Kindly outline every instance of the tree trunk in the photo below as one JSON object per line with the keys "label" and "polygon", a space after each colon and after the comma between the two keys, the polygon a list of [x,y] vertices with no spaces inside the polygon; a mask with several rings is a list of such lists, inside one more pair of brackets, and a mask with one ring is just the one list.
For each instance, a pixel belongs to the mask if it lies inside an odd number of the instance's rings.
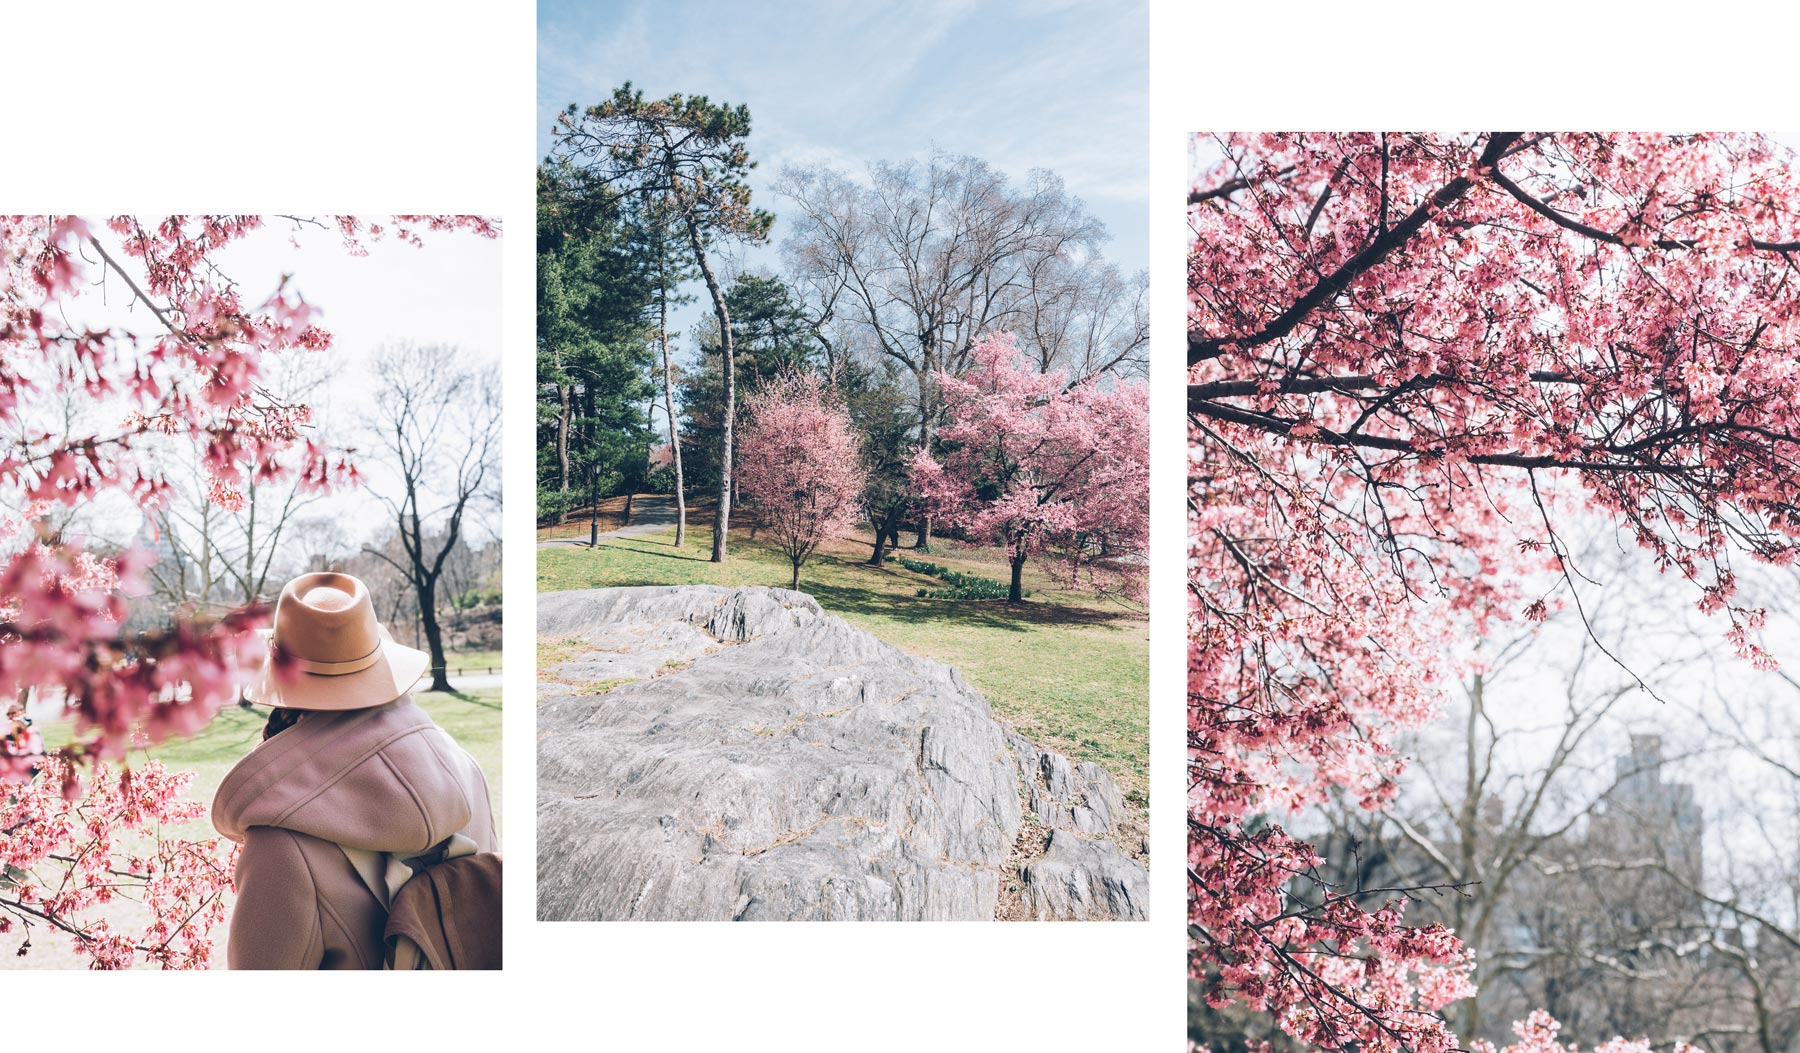
{"label": "tree trunk", "polygon": [[633,505],[635,498],[635,488],[632,492],[628,493],[624,511],[623,524],[627,526],[631,524],[633,509]]}
{"label": "tree trunk", "polygon": [[417,590],[420,604],[421,620],[430,661],[431,692],[450,692],[451,687],[448,681],[445,655],[440,627],[435,612],[435,579],[427,579]]}
{"label": "tree trunk", "polygon": [[[920,552],[931,552],[932,519],[929,513],[921,509],[914,549]],[[927,412],[924,407],[923,401],[925,397],[921,388],[920,450],[929,450],[930,437]]]}
{"label": "tree trunk", "polygon": [[886,553],[884,547],[886,536],[886,521],[872,516],[870,520],[874,535],[873,551],[867,565],[878,567],[884,566]]}
{"label": "tree trunk", "polygon": [[[1482,850],[1480,817],[1484,781],[1479,770],[1479,732],[1484,717],[1485,695],[1485,677],[1477,673],[1469,692],[1469,710],[1465,725],[1465,790],[1456,819],[1460,852],[1458,862],[1461,869],[1455,880],[1470,881],[1479,869],[1478,855]],[[1477,1036],[1483,1023],[1479,988],[1462,1005],[1464,1035]],[[1468,914],[1474,905],[1457,896],[1454,910],[1458,933],[1469,933]],[[1468,946],[1472,951],[1479,948],[1482,935],[1478,930]],[[1481,889],[1477,895],[1493,895],[1499,890]]]}
{"label": "tree trunk", "polygon": [[[919,450],[928,453],[931,447],[931,428],[930,381],[935,362],[933,346],[927,329],[921,336],[921,368],[915,372],[919,395]],[[916,550],[923,553],[931,551],[932,520],[929,513],[921,511],[915,545]]]}
{"label": "tree trunk", "polygon": [[796,560],[792,562],[792,573],[790,585],[790,589],[798,591],[798,577],[801,564],[800,561]]}
{"label": "tree trunk", "polygon": [[[559,490],[566,495],[570,487],[569,429],[572,416],[572,385],[558,384],[558,390],[560,403],[557,430],[557,436],[559,467]],[[562,525],[567,519],[567,504],[559,511],[557,525]]]}
{"label": "tree trunk", "polygon": [[599,514],[598,505],[599,501],[597,487],[597,469],[590,469],[590,548],[598,548],[598,524]]}
{"label": "tree trunk", "polygon": [[1022,588],[1022,569],[1026,560],[1026,556],[1022,549],[1011,558],[1011,578],[1009,591],[1008,604],[1012,605],[1021,604],[1023,599]]}
{"label": "tree trunk", "polygon": [[675,486],[675,495],[678,516],[674,545],[678,550],[684,546],[686,511],[683,467],[679,433],[673,408],[672,381],[667,324],[667,288],[665,275],[659,289],[659,337],[662,350],[664,407],[668,422]]}
{"label": "tree trunk", "polygon": [[732,490],[733,432],[735,413],[735,353],[729,313],[722,290],[710,265],[696,221],[690,214],[685,219],[691,247],[714,306],[720,332],[724,394],[721,429],[720,485],[715,517],[711,561],[718,564],[726,561]]}

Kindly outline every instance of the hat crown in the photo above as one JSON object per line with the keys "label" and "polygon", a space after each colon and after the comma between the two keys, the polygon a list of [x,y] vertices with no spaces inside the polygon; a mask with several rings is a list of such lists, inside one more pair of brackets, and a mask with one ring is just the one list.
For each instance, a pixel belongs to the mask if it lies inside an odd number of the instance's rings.
{"label": "hat crown", "polygon": [[370,655],[382,645],[370,594],[362,581],[350,575],[332,572],[316,572],[299,576],[287,584],[278,599],[273,622],[272,645],[287,655],[314,663],[349,663]]}
{"label": "hat crown", "polygon": [[301,601],[314,609],[328,611],[344,610],[354,605],[355,599],[351,593],[330,586],[316,586],[307,591]]}

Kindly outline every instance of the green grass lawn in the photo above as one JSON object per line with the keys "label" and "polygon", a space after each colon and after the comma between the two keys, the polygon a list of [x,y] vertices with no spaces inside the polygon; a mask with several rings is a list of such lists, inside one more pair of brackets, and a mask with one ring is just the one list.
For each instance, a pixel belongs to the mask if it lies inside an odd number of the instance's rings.
{"label": "green grass lawn", "polygon": [[499,649],[480,650],[452,651],[446,654],[446,664],[452,676],[461,675],[485,675],[490,668],[497,674],[501,671],[502,653]]}
{"label": "green grass lawn", "polygon": [[[231,767],[259,742],[268,711],[229,706],[196,736],[131,752],[130,764],[154,757],[173,770],[192,770],[196,775],[186,795],[209,806],[220,782]],[[490,688],[464,693],[415,693],[414,699],[477,760],[487,778],[497,824],[502,824],[501,689]],[[12,955],[13,940],[0,941],[0,968],[85,968],[88,960],[73,953],[68,938],[39,929],[29,955],[22,958]],[[133,902],[114,902],[105,915],[120,926],[137,922],[143,911]],[[70,740],[71,723],[59,721],[39,725],[46,743],[52,747]],[[203,819],[178,833],[196,840],[216,836],[209,820]],[[215,966],[224,966],[223,940],[225,929],[216,929]]]}
{"label": "green grass lawn", "polygon": [[[980,689],[1003,720],[1037,742],[1061,750],[1074,759],[1097,761],[1114,774],[1133,805],[1148,809],[1148,620],[1143,612],[1056,588],[1046,575],[1027,564],[1024,583],[1033,595],[1017,608],[1003,602],[918,598],[920,588],[943,587],[943,582],[889,563],[880,569],[866,565],[869,542],[847,538],[819,553],[802,569],[800,586],[825,608],[903,650],[955,666]],[[599,548],[557,547],[537,551],[539,591],[630,585],[699,584],[788,586],[790,567],[781,552],[749,537],[748,528],[734,528],[728,563],[709,563],[711,531],[703,516],[691,517],[687,546],[675,550],[672,530],[640,537],[604,540]],[[968,573],[1004,579],[1008,569],[999,551],[939,542],[925,559]]]}

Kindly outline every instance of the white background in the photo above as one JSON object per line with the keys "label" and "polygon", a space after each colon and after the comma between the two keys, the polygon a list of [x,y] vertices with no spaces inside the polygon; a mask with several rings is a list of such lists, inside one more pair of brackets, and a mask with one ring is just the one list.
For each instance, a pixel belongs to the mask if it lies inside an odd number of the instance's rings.
{"label": "white background", "polygon": [[[506,742],[509,967],[503,975],[6,974],[0,1047],[27,1050],[62,1041],[156,1049],[401,1047],[801,1050],[1170,1050],[1184,1041],[1183,625],[1183,211],[1187,132],[1232,128],[1457,127],[1488,123],[1644,128],[1789,126],[1792,27],[1772,7],[1538,4],[1214,4],[1153,0],[1150,22],[1154,488],[1152,674],[1152,921],[1138,925],[537,925],[532,923],[533,315],[534,16],[530,3],[166,3],[9,4],[0,19],[6,103],[0,114],[0,208],[10,212],[477,212],[505,217],[503,322],[506,393],[508,663]],[[1006,63],[1006,41],[995,40],[990,61]]]}

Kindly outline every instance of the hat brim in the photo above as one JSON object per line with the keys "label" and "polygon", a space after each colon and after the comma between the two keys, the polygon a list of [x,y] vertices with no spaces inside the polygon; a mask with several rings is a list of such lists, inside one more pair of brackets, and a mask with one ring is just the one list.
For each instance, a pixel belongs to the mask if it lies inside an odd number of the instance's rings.
{"label": "hat brim", "polygon": [[377,707],[394,701],[410,691],[429,668],[429,657],[425,652],[395,643],[384,634],[380,655],[374,663],[364,669],[349,674],[327,675],[295,670],[284,674],[277,671],[272,657],[266,658],[258,674],[244,690],[245,699],[254,704],[277,708],[318,711],[345,711]]}

